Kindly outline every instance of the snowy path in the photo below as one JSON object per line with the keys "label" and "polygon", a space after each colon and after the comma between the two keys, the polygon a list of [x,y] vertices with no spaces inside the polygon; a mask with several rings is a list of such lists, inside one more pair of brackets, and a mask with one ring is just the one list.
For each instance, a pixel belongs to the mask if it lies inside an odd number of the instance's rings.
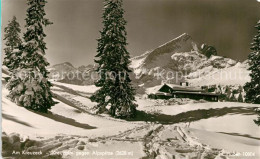
{"label": "snowy path", "polygon": [[[64,158],[72,159],[77,158],[107,158],[120,159],[131,158],[135,159],[140,158],[144,158],[151,159],[156,158],[160,159],[167,158],[190,158],[195,157],[200,159],[208,157],[209,158],[214,158],[217,156],[223,156],[221,149],[211,149],[209,146],[201,144],[191,137],[189,135],[185,130],[177,126],[165,126],[158,124],[150,124],[148,125],[140,126],[115,135],[103,137],[95,137],[93,138],[74,135],[56,135],[54,138],[38,141],[29,140],[24,142],[31,145],[26,151],[37,151],[41,150],[44,154],[43,156],[49,155],[51,156],[60,155]],[[4,135],[6,139],[8,137]]]}

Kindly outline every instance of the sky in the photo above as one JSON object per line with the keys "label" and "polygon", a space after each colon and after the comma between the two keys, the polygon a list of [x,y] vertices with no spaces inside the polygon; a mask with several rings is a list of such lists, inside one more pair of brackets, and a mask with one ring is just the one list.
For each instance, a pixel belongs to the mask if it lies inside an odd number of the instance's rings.
{"label": "sky", "polygon": [[[128,22],[126,28],[128,33],[127,38],[128,45],[127,48],[132,57],[142,54],[146,51],[151,50],[184,33],[188,33],[199,45],[206,43],[216,47],[219,55],[229,57],[236,60],[244,61],[250,52],[250,44],[256,32],[254,27],[260,18],[260,3],[255,0],[123,0],[123,6],[125,10],[125,18]],[[99,31],[102,30],[102,24],[103,0],[49,0],[45,8],[47,16],[54,24],[45,28],[47,48],[46,57],[51,65],[64,62],[70,62],[75,66],[93,64],[95,54],[96,56],[97,40],[100,35]],[[24,27],[27,7],[26,0],[2,0],[2,33],[4,28],[15,14],[22,28],[22,32],[25,31]]]}

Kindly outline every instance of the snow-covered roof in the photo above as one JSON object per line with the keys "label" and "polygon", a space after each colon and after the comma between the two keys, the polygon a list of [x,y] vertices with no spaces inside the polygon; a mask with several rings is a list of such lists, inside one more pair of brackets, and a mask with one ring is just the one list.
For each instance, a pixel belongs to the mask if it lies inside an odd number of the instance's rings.
{"label": "snow-covered roof", "polygon": [[175,91],[180,91],[195,92],[202,92],[203,90],[199,87],[182,86],[176,84],[162,84],[154,87],[148,88],[147,87],[146,93],[149,94],[156,94],[161,92],[160,89],[165,85],[166,85],[171,88]]}
{"label": "snow-covered roof", "polygon": [[172,88],[173,90],[178,91],[193,91],[197,92],[204,91],[199,87],[194,87],[188,86],[184,86],[173,84],[163,84],[166,85]]}
{"label": "snow-covered roof", "polygon": [[159,88],[160,90],[163,85],[156,85],[158,86],[151,87],[146,89],[146,93],[149,94],[154,94],[158,92],[159,92]]}

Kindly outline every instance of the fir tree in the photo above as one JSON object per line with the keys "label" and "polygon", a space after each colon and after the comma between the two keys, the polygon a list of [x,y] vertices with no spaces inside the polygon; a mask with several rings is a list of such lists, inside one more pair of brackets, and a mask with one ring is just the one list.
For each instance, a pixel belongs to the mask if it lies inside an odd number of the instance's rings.
{"label": "fir tree", "polygon": [[253,39],[253,43],[251,43],[251,48],[252,52],[250,53],[248,57],[249,69],[251,71],[250,75],[251,79],[251,81],[246,83],[244,87],[246,93],[245,100],[247,102],[258,104],[260,104],[260,20],[255,27],[258,31],[256,36]]}
{"label": "fir tree", "polygon": [[5,56],[3,63],[8,69],[11,72],[15,69],[17,68],[19,61],[19,52],[18,50],[21,44],[21,39],[19,34],[21,33],[20,25],[17,21],[16,17],[14,15],[13,18],[4,29],[4,33],[5,32],[3,40],[7,41],[5,43],[6,47],[4,48]]}
{"label": "fir tree", "polygon": [[97,71],[100,73],[100,79],[94,84],[98,87],[102,87],[91,97],[91,100],[98,103],[97,107],[101,112],[107,108],[108,108],[111,115],[115,117],[134,117],[136,110],[137,105],[134,103],[135,99],[135,91],[132,86],[129,76],[130,71],[128,67],[130,63],[130,56],[126,49],[127,42],[126,41],[126,30],[125,28],[126,22],[123,16],[124,12],[122,5],[122,0],[105,0],[104,10],[103,17],[103,24],[104,26],[101,32],[101,36],[98,40],[98,46],[97,50],[98,54],[96,56],[97,60],[94,61],[98,64]]}
{"label": "fir tree", "polygon": [[44,8],[47,0],[26,0],[29,7],[27,10],[26,25],[26,31],[24,35],[24,43],[20,52],[21,52],[19,66],[16,72],[13,72],[12,76],[7,85],[7,87],[10,91],[9,96],[12,100],[27,108],[38,111],[46,113],[56,102],[54,102],[52,94],[50,90],[51,84],[47,79],[48,73],[49,73],[46,68],[49,64],[44,56],[46,48],[46,44],[44,41],[45,34],[43,28],[45,26],[52,24],[48,19],[44,18],[45,14]]}

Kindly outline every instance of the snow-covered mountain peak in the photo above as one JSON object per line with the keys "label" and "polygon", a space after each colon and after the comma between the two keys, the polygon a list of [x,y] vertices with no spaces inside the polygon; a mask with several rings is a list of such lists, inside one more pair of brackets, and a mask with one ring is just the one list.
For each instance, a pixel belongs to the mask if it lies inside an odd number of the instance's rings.
{"label": "snow-covered mountain peak", "polygon": [[183,52],[198,51],[198,49],[196,43],[192,40],[191,36],[186,33],[185,33],[172,40],[163,44],[151,51],[149,51],[139,56],[132,58],[132,62],[131,66],[134,70],[136,74],[139,74],[140,72],[140,68],[143,67],[155,67],[163,65],[168,65],[171,59],[170,57],[175,53],[179,52]]}
{"label": "snow-covered mountain peak", "polygon": [[52,66],[54,67],[63,65],[64,66],[71,67],[75,67],[69,62],[66,62],[62,63],[54,65]]}
{"label": "snow-covered mountain peak", "polygon": [[[216,72],[220,71],[223,69],[229,68],[235,66],[240,68],[246,70],[245,62],[238,64],[238,62],[232,59],[219,56],[212,56],[209,58],[202,54],[193,40],[191,36],[185,33],[168,42],[163,44],[151,51],[149,51],[139,56],[132,58],[132,62],[130,67],[133,69],[136,76],[138,80],[139,84],[144,84],[148,86],[154,86],[159,84],[163,82],[170,82],[177,83],[184,80],[188,80],[194,79],[200,76],[203,76],[213,71]],[[164,72],[164,77],[168,73],[177,77],[178,73],[178,80],[174,79],[174,81],[166,81],[161,75],[158,80],[158,72],[160,75],[163,70]],[[180,77],[179,74],[183,74]]]}
{"label": "snow-covered mountain peak", "polygon": [[77,69],[69,62],[65,62],[63,63],[57,64],[50,67],[47,69],[51,72],[56,71],[57,72],[61,72],[59,73],[63,72],[67,72],[74,71]]}
{"label": "snow-covered mountain peak", "polygon": [[189,41],[193,41],[192,40],[191,36],[186,33],[183,33],[183,34],[172,40],[171,40],[168,42],[159,46],[159,47],[154,50],[159,51],[162,53],[176,51],[174,50],[179,49],[183,47],[183,45],[182,44]]}

